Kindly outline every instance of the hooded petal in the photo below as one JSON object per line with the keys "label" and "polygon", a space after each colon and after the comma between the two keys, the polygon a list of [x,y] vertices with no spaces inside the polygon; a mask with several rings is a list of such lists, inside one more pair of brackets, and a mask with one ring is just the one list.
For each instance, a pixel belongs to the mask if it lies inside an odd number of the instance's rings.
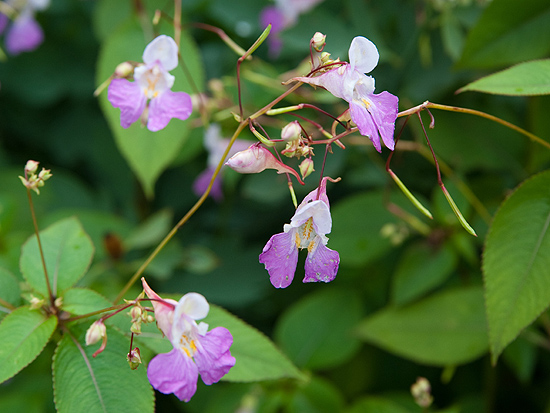
{"label": "hooded petal", "polygon": [[320,281],[325,282],[329,282],[335,279],[338,269],[340,260],[338,252],[327,248],[319,238],[316,242],[312,250],[308,254],[305,264],[305,276],[302,282],[316,282]]}
{"label": "hooded petal", "polygon": [[148,65],[157,62],[159,62],[166,71],[170,71],[177,67],[178,63],[178,48],[176,42],[171,37],[164,35],[160,35],[148,44],[145,49],[143,55],[143,62]]}
{"label": "hooded petal", "polygon": [[166,337],[170,340],[172,339],[172,328],[174,311],[178,302],[171,299],[163,299],[155,292],[150,288],[144,278],[142,278],[142,284],[147,297],[151,299],[155,314],[155,318],[159,327]]}
{"label": "hooded petal", "polygon": [[274,287],[279,288],[285,288],[290,285],[293,279],[298,259],[298,250],[295,238],[295,229],[288,232],[273,235],[267,243],[259,257],[259,262],[264,264],[270,276],[270,280]]}
{"label": "hooded petal", "polygon": [[198,376],[198,369],[192,359],[183,354],[179,349],[174,348],[171,352],[167,353],[159,354],[152,359],[149,364],[147,370],[148,379],[152,386],[160,392],[166,394],[174,393],[181,401],[189,401],[196,391]]}
{"label": "hooded petal", "polygon": [[121,119],[120,123],[123,128],[127,128],[133,123],[139,119],[146,105],[146,98],[138,84],[135,82],[130,82],[125,79],[113,79],[108,88],[108,101],[116,108],[121,108]]}
{"label": "hooded petal", "polygon": [[379,59],[379,53],[374,43],[362,36],[359,36],[354,38],[350,46],[349,53],[351,68],[362,73],[369,73],[377,66]]}
{"label": "hooded petal", "polygon": [[6,48],[9,53],[13,55],[34,50],[43,42],[44,36],[42,29],[30,12],[27,12],[22,14],[14,20],[11,26],[7,32],[5,40],[6,44]]}
{"label": "hooded petal", "polygon": [[223,327],[216,327],[201,337],[197,347],[197,351],[193,356],[203,382],[208,385],[218,382],[235,364],[236,360],[231,354],[229,350],[233,342],[233,338],[229,330]]}
{"label": "hooded petal", "polygon": [[291,225],[294,227],[298,227],[304,224],[309,218],[313,218],[315,233],[324,235],[330,233],[332,224],[331,217],[328,205],[320,200],[316,200],[299,206],[291,220]]}
{"label": "hooded petal", "polygon": [[187,119],[190,115],[192,111],[192,102],[190,96],[184,92],[173,92],[167,89],[165,92],[161,93],[150,101],[147,128],[152,131],[158,131],[166,127],[172,118],[177,118],[183,120]]}
{"label": "hooded petal", "polygon": [[[304,203],[304,205],[311,201],[319,199],[323,202],[330,208],[329,200],[326,194],[326,186],[328,177],[323,177],[320,184],[318,188],[317,188],[312,191],[306,196],[298,207],[298,210]],[[320,192],[318,195],[318,190]]]}
{"label": "hooded petal", "polygon": [[346,82],[346,72],[350,69],[349,65],[344,63],[344,65],[317,76],[313,77],[298,77],[293,79],[295,80],[317,86],[323,87],[335,96],[343,99],[347,101],[351,100],[353,96],[353,83]]}
{"label": "hooded petal", "polygon": [[199,320],[204,318],[208,315],[209,309],[209,305],[207,301],[203,295],[196,293],[187,293],[180,299],[176,307],[174,317],[179,318],[182,314],[194,320]]}

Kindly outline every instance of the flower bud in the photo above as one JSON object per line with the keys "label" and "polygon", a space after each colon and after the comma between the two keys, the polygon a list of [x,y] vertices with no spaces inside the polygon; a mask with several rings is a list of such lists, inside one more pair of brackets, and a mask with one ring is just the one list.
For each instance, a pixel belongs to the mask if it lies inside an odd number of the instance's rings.
{"label": "flower bud", "polygon": [[51,170],[47,170],[43,168],[41,172],[39,173],[38,177],[42,182],[42,187],[43,185],[43,181],[45,181],[52,177]]}
{"label": "flower bud", "polygon": [[28,160],[25,167],[25,172],[30,173],[35,173],[38,167],[39,163],[39,162],[31,160]]}
{"label": "flower bud", "polygon": [[45,303],[45,301],[44,299],[40,299],[34,296],[31,296],[30,303],[30,309],[33,310],[41,308]]}
{"label": "flower bud", "polygon": [[129,364],[131,369],[134,370],[138,368],[139,364],[141,364],[142,363],[140,355],[140,351],[138,347],[135,347],[134,349],[130,351],[131,352],[127,354],[127,360]]}
{"label": "flower bud", "polygon": [[281,138],[286,141],[289,141],[299,139],[299,138],[301,134],[301,129],[300,125],[298,121],[293,121],[289,123],[282,129],[281,134]]}
{"label": "flower bud", "polygon": [[132,322],[136,322],[139,319],[141,319],[142,313],[142,309],[138,306],[134,306],[129,313],[132,319]]}
{"label": "flower bud", "polygon": [[140,319],[137,321],[132,323],[130,331],[136,335],[140,335],[141,333],[141,319]]}
{"label": "flower bud", "polygon": [[296,171],[276,159],[271,152],[259,143],[255,143],[245,150],[237,153],[230,158],[225,164],[237,172],[246,174],[251,173],[259,173],[266,169],[275,169],[279,173],[290,173],[294,175],[302,185],[303,183]]}
{"label": "flower bud", "polygon": [[426,408],[430,406],[433,402],[433,398],[431,394],[431,387],[429,382],[426,378],[422,377],[418,377],[416,382],[411,386],[411,393],[414,398],[416,403],[421,407]]}
{"label": "flower bud", "polygon": [[322,51],[326,43],[326,35],[323,34],[319,32],[316,32],[312,38],[311,40],[311,44],[314,50],[318,52]]}
{"label": "flower bud", "polygon": [[302,179],[304,179],[311,174],[314,170],[314,163],[312,159],[311,158],[307,158],[303,160],[299,166],[300,174],[301,172]]}
{"label": "flower bud", "polygon": [[94,322],[89,328],[86,333],[85,341],[86,345],[91,345],[97,343],[101,339],[106,338],[106,327],[101,319]]}
{"label": "flower bud", "polygon": [[128,62],[124,62],[119,64],[116,68],[114,73],[115,77],[120,78],[125,78],[133,74],[134,70],[134,66],[130,63]]}

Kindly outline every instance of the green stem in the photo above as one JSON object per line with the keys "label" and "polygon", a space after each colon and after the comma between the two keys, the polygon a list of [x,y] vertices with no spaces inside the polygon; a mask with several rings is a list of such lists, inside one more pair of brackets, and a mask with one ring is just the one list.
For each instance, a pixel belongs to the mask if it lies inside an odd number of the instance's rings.
{"label": "green stem", "polygon": [[17,308],[10,303],[1,298],[0,299],[0,306],[5,307],[7,310],[11,311],[16,309]]}
{"label": "green stem", "polygon": [[46,283],[49,296],[50,304],[55,308],[55,297],[52,291],[48,274],[44,255],[37,222],[36,216],[32,199],[32,195],[30,190],[31,189],[27,188],[27,194],[34,228],[37,239],[38,245]]}

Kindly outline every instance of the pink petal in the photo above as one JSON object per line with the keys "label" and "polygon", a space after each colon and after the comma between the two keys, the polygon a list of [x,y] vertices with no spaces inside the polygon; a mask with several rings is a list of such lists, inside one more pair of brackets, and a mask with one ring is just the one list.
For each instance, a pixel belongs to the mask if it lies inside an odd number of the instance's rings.
{"label": "pink petal", "polygon": [[14,20],[6,35],[6,48],[9,53],[13,55],[34,50],[43,42],[44,36],[43,31],[31,14],[22,14],[20,17]]}
{"label": "pink petal", "polygon": [[350,66],[344,62],[344,67],[337,67],[327,72],[315,77],[298,77],[293,79],[296,80],[313,85],[323,87],[335,96],[343,99],[347,101],[351,100],[353,96],[353,85],[348,84],[346,81],[346,71],[351,70]]}
{"label": "pink petal", "polygon": [[318,239],[315,249],[308,253],[305,265],[305,276],[302,282],[316,282],[320,281],[325,282],[331,282],[336,276],[340,261],[338,252],[331,250],[321,243]]}
{"label": "pink petal", "polygon": [[230,332],[225,327],[216,327],[202,336],[197,344],[197,351],[193,356],[204,384],[210,385],[219,381],[235,364],[236,360],[230,353],[229,349],[233,342],[233,338]]}
{"label": "pink petal", "polygon": [[381,152],[381,146],[379,133],[372,115],[363,105],[353,101],[350,105],[350,111],[351,117],[354,122],[357,126],[361,135],[366,136],[370,139],[373,145],[378,152]]}
{"label": "pink petal", "polygon": [[152,359],[149,364],[147,370],[148,379],[152,386],[160,392],[166,394],[174,393],[181,401],[189,401],[196,391],[198,376],[198,368],[190,357],[186,356],[178,349],[174,349],[168,353],[159,354]]}
{"label": "pink petal", "polygon": [[135,82],[130,82],[125,79],[113,79],[108,88],[108,99],[114,108],[121,108],[121,114],[120,123],[123,128],[127,128],[133,123],[139,119],[146,105],[146,98],[139,85]]}
{"label": "pink petal", "polygon": [[173,315],[175,308],[178,302],[171,299],[163,299],[155,292],[150,288],[144,278],[142,276],[142,284],[147,297],[151,299],[155,314],[155,318],[158,326],[167,338],[170,340],[172,339],[171,332],[172,331]]}
{"label": "pink petal", "polygon": [[398,111],[398,98],[392,94],[386,91],[369,96],[373,105],[369,108],[377,126],[379,132],[386,147],[393,151],[395,144],[393,138]]}
{"label": "pink petal", "polygon": [[270,280],[274,287],[279,288],[285,288],[289,286],[293,279],[298,259],[298,249],[295,242],[295,232],[291,230],[289,233],[281,233],[273,235],[265,246],[259,257],[259,262],[264,264],[270,276]]}
{"label": "pink petal", "polygon": [[[299,206],[298,209],[303,205],[307,204],[307,203],[318,199],[323,202],[330,208],[329,200],[326,194],[326,186],[328,177],[322,178],[320,186],[309,193],[303,200]],[[319,190],[319,195],[317,194]]]}
{"label": "pink petal", "polygon": [[[209,184],[213,174],[215,168],[207,168],[196,178],[193,184],[193,191],[197,196],[201,196],[207,188]],[[209,194],[215,201],[219,202],[223,200],[222,181],[219,173],[214,182]]]}
{"label": "pink petal", "polygon": [[0,12],[0,34],[2,34],[5,28],[6,27],[9,20],[7,16],[4,14]]}
{"label": "pink petal", "polygon": [[152,131],[158,131],[166,127],[172,118],[177,118],[183,120],[187,119],[192,112],[192,102],[190,96],[184,92],[174,92],[167,90],[151,100],[149,107],[148,123],[147,124],[148,129]]}

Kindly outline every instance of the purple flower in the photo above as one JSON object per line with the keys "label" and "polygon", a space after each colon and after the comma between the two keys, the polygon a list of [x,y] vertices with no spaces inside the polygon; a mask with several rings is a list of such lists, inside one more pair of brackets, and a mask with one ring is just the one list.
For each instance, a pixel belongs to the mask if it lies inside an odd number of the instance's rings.
{"label": "purple flower", "polygon": [[277,288],[285,288],[292,283],[298,259],[298,249],[307,248],[308,252],[305,265],[305,276],[302,282],[332,281],[336,276],[340,260],[338,252],[331,250],[326,247],[328,240],[325,234],[330,233],[332,222],[329,207],[329,202],[326,193],[326,182],[329,178],[325,177],[318,188],[309,193],[298,207],[290,223],[284,225],[284,232],[272,236],[265,246],[259,257],[259,261],[264,264],[270,276],[271,283]]}
{"label": "purple flower", "polygon": [[[14,9],[17,14],[17,16],[7,30],[5,38],[6,50],[12,55],[17,55],[23,52],[28,52],[36,49],[44,41],[44,35],[40,26],[34,17],[34,11],[46,9],[49,5],[49,0],[29,0],[25,2],[6,1],[6,4]],[[8,17],[0,12],[0,33],[2,33],[8,24]]]}
{"label": "purple flower", "polygon": [[[204,135],[204,145],[208,152],[207,168],[197,177],[193,184],[193,189],[196,195],[201,196],[207,188],[214,172],[224,153],[230,141],[231,140],[222,138],[221,133],[221,127],[217,124],[211,124],[206,131]],[[223,197],[222,187],[220,174],[218,174],[211,189],[210,194],[216,201],[221,201]],[[226,159],[238,152],[246,149],[251,142],[237,139],[233,144]]]}
{"label": "purple flower", "polygon": [[281,51],[282,45],[282,41],[279,35],[284,29],[294,26],[297,22],[299,15],[307,12],[323,0],[275,0],[275,5],[265,7],[260,14],[260,23],[263,29],[270,23],[272,26],[268,40],[270,53],[273,57],[277,57]]}
{"label": "purple flower", "polygon": [[147,123],[147,128],[152,131],[158,131],[166,127],[172,118],[184,120],[188,118],[192,111],[192,104],[190,96],[184,92],[172,92],[171,88],[174,83],[174,77],[167,72],[178,66],[178,48],[174,40],[170,36],[161,35],[148,44],[143,53],[143,59],[144,65],[140,65],[134,69],[134,83],[124,79],[112,79],[108,89],[108,99],[113,106],[121,109],[121,126],[127,128],[141,117],[148,105],[148,110],[144,118]]}
{"label": "purple flower", "polygon": [[167,394],[174,393],[181,401],[189,401],[196,391],[198,376],[200,374],[204,383],[208,385],[219,381],[235,364],[236,360],[230,353],[229,349],[233,341],[231,333],[225,327],[217,327],[209,331],[207,323],[195,321],[206,317],[209,311],[209,304],[203,296],[197,293],[187,293],[178,302],[170,299],[163,299],[154,292],[142,277],[142,283],[146,293],[153,305],[158,326],[173,345],[173,350],[168,353],[159,354],[150,361],[147,370],[148,379],[152,386],[162,393]]}
{"label": "purple flower", "polygon": [[351,118],[363,136],[368,136],[377,151],[381,152],[380,136],[388,149],[393,150],[395,145],[393,137],[398,110],[398,98],[386,91],[379,94],[374,94],[375,84],[374,78],[364,74],[373,70],[378,62],[379,56],[376,46],[369,40],[363,37],[354,37],[349,50],[350,63],[345,62],[340,66],[314,77],[297,77],[296,80],[325,88],[335,96],[344,99],[349,103]]}

